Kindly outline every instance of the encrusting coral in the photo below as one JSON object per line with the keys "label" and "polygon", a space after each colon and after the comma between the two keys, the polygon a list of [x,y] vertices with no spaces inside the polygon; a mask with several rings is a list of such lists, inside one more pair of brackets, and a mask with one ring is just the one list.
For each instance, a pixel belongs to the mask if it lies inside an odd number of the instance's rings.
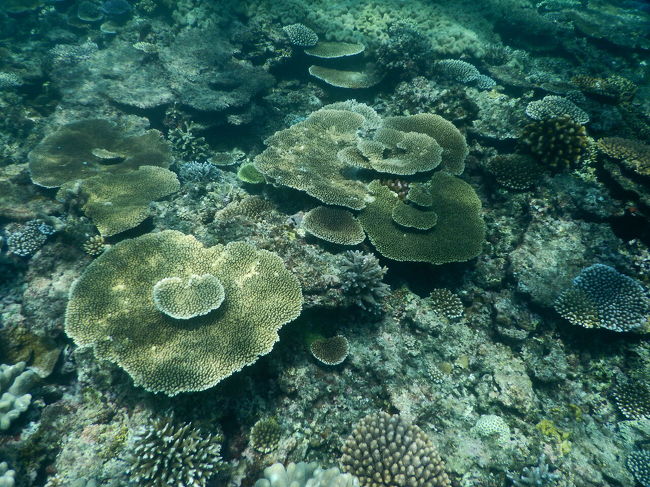
{"label": "encrusting coral", "polygon": [[[97,354],[120,365],[133,377],[135,383],[150,391],[174,395],[183,392],[207,389],[270,351],[277,339],[279,328],[299,315],[302,304],[300,284],[275,254],[244,243],[233,243],[205,248],[193,237],[169,230],[123,241],[113,246],[92,262],[71,290],[66,315],[65,329],[78,345],[93,345]],[[215,277],[222,285],[224,298],[217,310],[196,316],[216,304],[215,293],[209,293],[208,303],[192,301],[196,306],[178,311],[186,319],[178,320],[159,310],[155,298],[155,285],[165,278],[176,278],[187,284],[193,275]],[[182,289],[183,294],[194,290]]]}

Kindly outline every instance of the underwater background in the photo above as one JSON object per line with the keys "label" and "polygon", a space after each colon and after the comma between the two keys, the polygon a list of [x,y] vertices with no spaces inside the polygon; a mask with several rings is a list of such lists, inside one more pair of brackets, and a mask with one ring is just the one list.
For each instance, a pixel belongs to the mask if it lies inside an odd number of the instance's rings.
{"label": "underwater background", "polygon": [[0,487],[551,487],[650,487],[650,4],[643,0],[0,0]]}

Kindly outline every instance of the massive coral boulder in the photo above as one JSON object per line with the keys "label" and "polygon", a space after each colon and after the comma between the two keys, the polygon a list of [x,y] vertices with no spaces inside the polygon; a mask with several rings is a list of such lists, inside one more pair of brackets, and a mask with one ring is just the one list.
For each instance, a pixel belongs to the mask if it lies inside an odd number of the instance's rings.
{"label": "massive coral boulder", "polygon": [[[277,330],[300,315],[303,295],[297,279],[287,270],[279,257],[270,252],[239,242],[205,248],[193,237],[174,231],[164,231],[117,243],[94,261],[72,288],[66,314],[65,330],[78,345],[92,345],[99,356],[116,363],[129,373],[137,384],[152,392],[162,392],[168,395],[207,389],[270,351],[278,339]],[[190,309],[176,309],[177,314],[185,319],[174,319],[169,312],[160,311],[158,286],[165,279],[175,279],[185,282],[192,276],[212,275],[223,286],[223,300],[216,308],[213,293],[194,293],[207,295],[210,302],[204,306],[189,302]],[[216,309],[201,315],[210,305]]]}

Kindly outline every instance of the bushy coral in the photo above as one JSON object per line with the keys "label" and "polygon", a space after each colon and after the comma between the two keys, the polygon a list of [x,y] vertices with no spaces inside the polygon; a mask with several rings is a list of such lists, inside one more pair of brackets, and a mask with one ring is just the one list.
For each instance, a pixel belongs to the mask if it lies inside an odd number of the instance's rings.
{"label": "bushy coral", "polygon": [[250,441],[251,445],[254,449],[263,453],[268,453],[276,449],[280,440],[282,431],[280,426],[278,423],[276,418],[271,417],[262,419],[256,422],[252,428],[250,434]]}
{"label": "bushy coral", "polygon": [[303,228],[309,233],[321,239],[340,245],[355,245],[359,244],[365,240],[366,236],[360,223],[349,211],[338,208],[323,206],[319,206],[310,210],[306,213],[302,221]]}
{"label": "bushy coral", "polygon": [[380,42],[376,52],[377,63],[383,70],[396,73],[402,76],[410,78],[425,72],[430,65],[433,54],[430,40],[418,30],[414,24],[404,21],[399,21],[388,25],[386,38]]}
{"label": "bushy coral", "polygon": [[158,418],[142,426],[136,431],[131,440],[128,472],[132,481],[138,485],[146,485],[152,487],[173,487],[180,486],[205,487],[209,479],[224,467],[220,452],[222,438],[218,435],[206,434],[189,423],[176,424],[173,419]]}
{"label": "bushy coral", "polygon": [[181,182],[186,183],[190,182],[192,183],[213,181],[219,179],[219,171],[215,164],[208,162],[191,161],[180,165],[178,169],[178,176]]}
{"label": "bushy coral", "polygon": [[341,274],[342,290],[347,300],[363,309],[371,311],[376,311],[381,305],[381,301],[390,294],[390,287],[382,281],[388,269],[381,266],[377,258],[371,254],[367,254],[360,251],[348,251],[344,253],[345,260],[340,264]]}
{"label": "bushy coral", "polygon": [[23,257],[27,257],[34,254],[46,243],[48,236],[55,232],[54,228],[38,219],[29,221],[8,233],[6,243],[10,253]]}
{"label": "bushy coral", "polygon": [[310,349],[312,356],[322,363],[328,365],[337,365],[343,362],[347,357],[349,353],[349,344],[347,339],[341,335],[328,338],[319,338],[313,341],[310,346]]}
{"label": "bushy coral", "polygon": [[357,476],[364,487],[450,487],[451,483],[445,471],[444,465],[437,451],[425,433],[417,426],[409,423],[400,416],[381,412],[366,416],[355,427],[342,448],[343,454],[340,460],[343,470]]}
{"label": "bushy coral", "polygon": [[574,167],[580,158],[587,144],[586,130],[584,126],[572,120],[570,116],[566,115],[562,117],[534,122],[524,128],[521,141],[526,149],[548,169],[554,171],[560,171]]}
{"label": "bushy coral", "polygon": [[[78,345],[93,345],[98,355],[118,364],[132,376],[135,383],[153,392],[163,392],[169,395],[207,389],[270,351],[278,338],[277,331],[281,326],[297,317],[301,310],[302,297],[299,283],[275,254],[244,243],[233,243],[205,248],[194,238],[175,231],[165,231],[119,242],[92,262],[71,290],[66,315],[65,329]],[[218,311],[186,320],[181,327],[177,320],[159,311],[154,302],[154,286],[163,279],[173,277],[188,279],[192,274],[216,276],[223,286],[225,298]]]}
{"label": "bushy coral", "polygon": [[91,256],[95,257],[101,255],[107,247],[105,240],[101,235],[93,235],[86,240],[82,245],[84,252]]}
{"label": "bushy coral", "polygon": [[439,288],[433,290],[430,294],[430,301],[435,312],[447,318],[452,319],[461,317],[464,312],[464,307],[460,298],[449,290],[444,288]]}
{"label": "bushy coral", "polygon": [[0,397],[0,431],[4,431],[8,430],[12,422],[25,412],[30,405],[32,396],[27,392],[33,385],[37,376],[36,372],[31,369],[27,368],[25,362],[20,362],[14,365],[8,365],[4,364],[0,365],[0,391],[2,394]]}
{"label": "bushy coral", "polygon": [[350,474],[342,473],[335,467],[325,470],[321,468],[315,463],[310,463],[300,462],[296,464],[292,462],[285,466],[279,463],[274,464],[264,470],[264,477],[255,483],[253,487],[360,487],[358,479]]}
{"label": "bushy coral", "polygon": [[561,294],[557,299],[554,305],[559,314],[573,324],[589,328],[603,328],[621,332],[634,330],[646,324],[650,311],[650,300],[647,289],[639,282],[618,272],[614,268],[600,264],[596,264],[582,270],[578,276],[573,279],[572,286]]}

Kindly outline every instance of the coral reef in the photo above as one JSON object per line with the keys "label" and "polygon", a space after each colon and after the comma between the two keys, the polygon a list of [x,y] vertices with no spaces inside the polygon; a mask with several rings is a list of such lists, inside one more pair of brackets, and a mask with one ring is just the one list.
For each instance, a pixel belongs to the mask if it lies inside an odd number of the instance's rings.
{"label": "coral reef", "polygon": [[276,449],[280,440],[282,431],[280,426],[275,418],[267,418],[257,421],[252,428],[250,434],[250,442],[252,447],[259,452],[268,453]]}
{"label": "coral reef", "polygon": [[255,483],[255,487],[359,487],[358,479],[350,474],[342,473],[335,467],[325,470],[321,468],[315,463],[308,463],[301,462],[297,463],[289,463],[286,467],[278,462],[264,470],[264,477]]}
{"label": "coral reef", "polygon": [[26,369],[26,362],[20,362],[14,365],[8,365],[4,364],[0,365],[0,390],[2,394],[0,397],[0,431],[5,431],[9,429],[12,422],[16,420],[29,407],[32,397],[28,392],[34,383],[37,376],[36,372],[31,369]]}
{"label": "coral reef", "polygon": [[359,244],[365,240],[365,232],[356,218],[348,211],[338,208],[319,206],[312,209],[304,215],[302,222],[303,228],[309,233],[323,240],[340,245],[355,245]]}
{"label": "coral reef", "polygon": [[9,468],[7,462],[0,462],[0,487],[14,487],[15,483],[15,471],[10,469]]}
{"label": "coral reef", "polygon": [[545,455],[541,455],[538,462],[538,465],[534,467],[526,467],[519,477],[509,476],[509,478],[515,487],[536,486],[550,486],[555,484],[555,481],[561,478],[560,474],[549,471],[551,467],[546,461]]}
{"label": "coral reef", "polygon": [[583,125],[573,121],[570,116],[566,115],[561,117],[538,121],[526,126],[523,131],[522,142],[530,153],[534,156],[547,168],[553,171],[560,171],[575,167],[587,144],[586,130]]}
{"label": "coral reef", "polygon": [[329,338],[320,338],[313,341],[310,345],[310,349],[312,356],[325,365],[337,365],[345,361],[349,353],[349,342],[343,335],[339,335]]}
{"label": "coral reef", "polygon": [[627,460],[626,464],[628,468],[633,474],[636,480],[644,487],[648,487],[650,484],[650,450],[640,449],[629,454]]}

